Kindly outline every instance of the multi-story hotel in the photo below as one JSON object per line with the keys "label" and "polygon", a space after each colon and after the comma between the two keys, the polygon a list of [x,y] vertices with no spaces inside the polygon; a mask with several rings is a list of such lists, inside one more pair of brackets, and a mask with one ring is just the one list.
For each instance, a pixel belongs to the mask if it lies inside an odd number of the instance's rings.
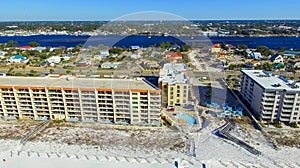
{"label": "multi-story hotel", "polygon": [[272,121],[270,122],[278,121],[286,123],[292,123],[294,122],[299,124],[300,120],[300,85],[294,82],[287,80],[281,76],[274,75],[262,70],[242,70],[243,77],[242,78],[241,93],[243,97],[248,103],[251,107],[254,113],[255,114],[263,119],[263,121]]}
{"label": "multi-story hotel", "polygon": [[187,69],[185,64],[181,63],[175,63],[177,64],[171,63],[166,63],[168,64],[164,64],[163,70],[162,68],[160,72],[159,82],[159,86],[162,91],[162,103],[163,107],[168,107],[168,108],[176,106],[186,106],[188,103],[188,88]]}
{"label": "multi-story hotel", "polygon": [[112,79],[82,78],[62,77],[58,78],[42,77],[0,77],[0,114],[1,118],[9,119],[28,118],[38,120],[49,120],[47,119],[58,120],[92,122],[123,124],[160,125],[159,116],[161,105],[161,91],[150,83],[144,79]]}

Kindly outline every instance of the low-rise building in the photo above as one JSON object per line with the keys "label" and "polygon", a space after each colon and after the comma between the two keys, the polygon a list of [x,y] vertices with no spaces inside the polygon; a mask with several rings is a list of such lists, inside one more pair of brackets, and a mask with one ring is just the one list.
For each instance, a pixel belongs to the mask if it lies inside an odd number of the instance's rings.
{"label": "low-rise building", "polygon": [[253,58],[251,59],[259,60],[263,58],[260,52],[251,52],[248,54],[248,58]]}
{"label": "low-rise building", "polygon": [[182,60],[182,54],[179,52],[165,52],[165,57],[166,61],[173,62],[179,62],[177,61]]}
{"label": "low-rise building", "polygon": [[7,58],[7,62],[12,63],[26,63],[30,60],[26,57],[21,55],[14,55],[12,56]]}
{"label": "low-rise building", "polygon": [[295,69],[300,69],[300,62],[291,62],[290,65]]}
{"label": "low-rise building", "polygon": [[211,53],[217,53],[222,52],[221,45],[219,44],[214,44],[212,48],[211,49]]}
{"label": "low-rise building", "polygon": [[21,50],[33,50],[35,48],[31,46],[22,46],[18,48]]}
{"label": "low-rise building", "polygon": [[255,67],[261,64],[260,61],[254,60],[251,61],[245,63],[245,65],[246,68],[254,69]]}
{"label": "low-rise building", "polygon": [[272,56],[271,56],[270,60],[275,63],[283,63],[284,61],[283,56],[281,54],[277,53],[275,54]]}
{"label": "low-rise building", "polygon": [[106,63],[102,63],[101,66],[102,69],[117,69],[118,67],[121,63],[122,62],[104,62]]}
{"label": "low-rise building", "polygon": [[109,50],[100,50],[100,56],[102,59],[109,58],[110,55]]}
{"label": "low-rise building", "polygon": [[4,58],[6,53],[8,53],[4,51],[0,51],[0,58]]}
{"label": "low-rise building", "polygon": [[51,64],[52,63],[57,64],[61,62],[61,57],[59,56],[51,56],[51,57],[47,59],[47,62]]}

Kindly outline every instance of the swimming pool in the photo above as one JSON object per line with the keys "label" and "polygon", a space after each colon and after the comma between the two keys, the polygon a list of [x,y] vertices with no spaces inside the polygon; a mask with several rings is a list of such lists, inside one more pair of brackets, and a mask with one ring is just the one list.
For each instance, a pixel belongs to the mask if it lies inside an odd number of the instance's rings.
{"label": "swimming pool", "polygon": [[183,114],[177,114],[175,117],[175,118],[187,120],[187,123],[193,125],[193,124],[197,124],[196,119],[193,117],[189,115]]}

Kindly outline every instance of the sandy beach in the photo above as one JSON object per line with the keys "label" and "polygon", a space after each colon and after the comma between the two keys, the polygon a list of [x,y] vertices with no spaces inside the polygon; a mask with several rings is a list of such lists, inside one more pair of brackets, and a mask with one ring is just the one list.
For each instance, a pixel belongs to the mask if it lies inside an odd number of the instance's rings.
{"label": "sandy beach", "polygon": [[299,156],[300,158],[300,151],[299,147],[291,147],[280,145],[275,149],[267,138],[260,131],[256,131],[251,125],[238,125],[230,131],[230,134],[244,141],[262,153],[258,156],[252,154],[240,146],[228,140],[219,137],[213,134],[213,130],[225,123],[225,121],[208,117],[209,124],[204,128],[197,132],[192,133],[177,131],[173,131],[168,128],[162,128],[158,130],[140,129],[142,130],[128,129],[117,129],[89,124],[77,124],[51,125],[41,132],[37,134],[24,144],[20,145],[20,139],[31,129],[35,127],[38,123],[10,122],[5,122],[1,121],[0,146],[0,167],[7,168],[31,167],[32,168],[57,168],[108,167],[120,168],[127,167],[137,168],[141,167],[148,168],[173,168],[175,160],[179,161],[181,167],[202,167],[202,163],[211,168],[226,167],[300,167]]}

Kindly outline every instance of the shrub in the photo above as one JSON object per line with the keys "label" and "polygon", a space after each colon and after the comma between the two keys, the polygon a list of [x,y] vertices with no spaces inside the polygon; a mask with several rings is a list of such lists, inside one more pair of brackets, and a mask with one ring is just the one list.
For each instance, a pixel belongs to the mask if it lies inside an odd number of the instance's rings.
{"label": "shrub", "polygon": [[290,127],[295,128],[299,128],[298,124],[294,122],[290,124]]}
{"label": "shrub", "polygon": [[278,121],[275,121],[274,124],[275,127],[278,128],[282,128],[282,124]]}

